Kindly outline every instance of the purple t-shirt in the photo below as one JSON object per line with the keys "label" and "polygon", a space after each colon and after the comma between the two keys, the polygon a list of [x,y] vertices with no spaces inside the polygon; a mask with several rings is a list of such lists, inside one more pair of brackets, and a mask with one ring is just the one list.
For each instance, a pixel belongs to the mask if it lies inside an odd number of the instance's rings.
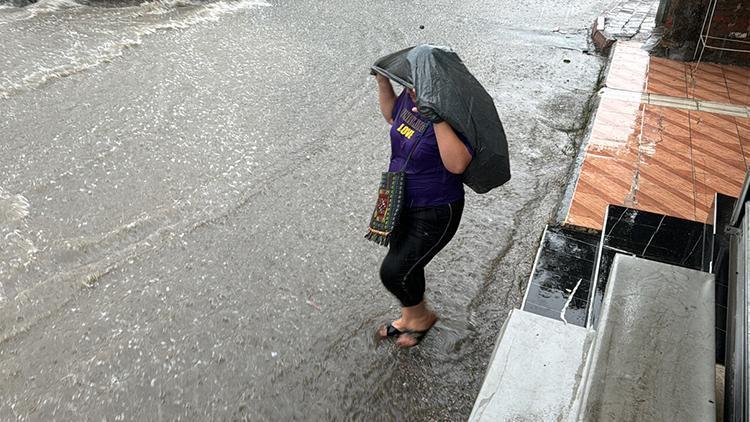
{"label": "purple t-shirt", "polygon": [[[422,137],[406,167],[405,201],[404,206],[408,208],[444,205],[462,199],[464,195],[462,176],[451,173],[444,166],[440,156],[437,142],[432,123],[419,114],[411,111],[415,105],[405,89],[398,97],[393,110],[393,123],[390,133],[392,154],[389,168],[391,172],[400,171],[415,142]],[[473,152],[462,135],[457,133],[467,146],[469,151],[473,156]]]}

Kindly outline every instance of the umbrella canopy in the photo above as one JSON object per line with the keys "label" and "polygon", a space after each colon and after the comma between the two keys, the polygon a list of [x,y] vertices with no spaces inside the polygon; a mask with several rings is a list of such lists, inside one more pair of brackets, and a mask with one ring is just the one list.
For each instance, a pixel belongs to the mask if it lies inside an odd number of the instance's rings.
{"label": "umbrella canopy", "polygon": [[506,137],[492,98],[469,71],[455,52],[448,48],[429,45],[420,45],[396,52],[378,59],[372,67],[372,71],[379,73],[404,86],[415,89],[417,97],[417,106],[420,113],[426,116],[438,116],[447,122],[456,130],[464,135],[475,152],[474,157],[463,175],[463,182],[477,193],[484,193],[507,182],[511,177],[507,142]]}

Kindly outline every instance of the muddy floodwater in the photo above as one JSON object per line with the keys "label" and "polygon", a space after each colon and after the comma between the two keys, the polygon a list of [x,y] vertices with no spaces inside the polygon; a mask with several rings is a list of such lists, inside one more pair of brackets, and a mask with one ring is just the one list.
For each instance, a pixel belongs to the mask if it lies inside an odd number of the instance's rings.
{"label": "muddy floodwater", "polygon": [[[42,0],[34,5],[0,2],[0,420],[427,420],[466,420],[479,390],[496,336],[509,310],[520,302],[543,225],[555,219],[587,117],[586,104],[595,91],[602,59],[589,51],[587,30],[607,1],[321,1],[249,0],[129,2]],[[483,196],[468,192],[462,225],[452,243],[427,267],[427,296],[442,319],[419,347],[406,351],[372,341],[376,325],[398,314],[397,303],[380,285],[377,269],[386,249],[363,240],[381,171],[388,167],[388,127],[379,114],[375,84],[367,69],[377,57],[422,41],[452,46],[494,98],[510,144],[513,181]]]}

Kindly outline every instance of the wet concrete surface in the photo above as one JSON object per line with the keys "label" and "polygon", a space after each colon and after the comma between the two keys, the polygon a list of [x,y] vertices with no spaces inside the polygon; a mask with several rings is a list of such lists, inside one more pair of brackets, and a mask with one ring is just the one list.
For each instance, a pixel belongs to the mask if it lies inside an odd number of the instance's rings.
{"label": "wet concrete surface", "polygon": [[[584,105],[594,89],[603,59],[587,54],[587,28],[605,2],[425,2],[311,3],[278,1],[259,8],[243,2],[180,7],[146,5],[126,8],[51,7],[43,12],[0,8],[0,35],[6,40],[0,54],[0,245],[0,420],[208,420],[466,420],[480,387],[497,333],[509,310],[519,304],[543,226],[555,215],[577,148],[573,134],[584,123]],[[396,302],[381,286],[376,273],[385,250],[363,239],[380,172],[388,165],[387,125],[379,118],[375,85],[366,69],[378,56],[423,41],[452,45],[494,98],[509,139],[514,180],[487,195],[468,194],[462,227],[450,245],[427,267],[428,297],[442,319],[420,347],[405,351],[371,340],[376,325],[399,314]]]}

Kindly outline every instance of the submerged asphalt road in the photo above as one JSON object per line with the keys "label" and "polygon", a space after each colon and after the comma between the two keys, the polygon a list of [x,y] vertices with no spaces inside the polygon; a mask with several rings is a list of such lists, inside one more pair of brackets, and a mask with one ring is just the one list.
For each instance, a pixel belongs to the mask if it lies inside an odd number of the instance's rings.
{"label": "submerged asphalt road", "polygon": [[[190,6],[162,3],[113,8],[45,0],[27,8],[0,7],[0,322],[0,420],[463,420],[469,415],[500,327],[509,309],[519,304],[540,232],[556,212],[576,150],[574,133],[585,121],[584,105],[594,89],[602,59],[587,53],[587,28],[605,1],[522,1],[310,2],[278,0],[264,7],[245,1]],[[488,195],[469,194],[462,226],[453,242],[428,267],[428,296],[442,319],[420,347],[408,351],[372,343],[372,332],[379,323],[398,314],[396,303],[381,287],[376,272],[385,249],[363,240],[379,177],[388,159],[387,126],[379,116],[375,86],[366,69],[378,56],[425,40],[454,47],[493,96],[509,138],[514,179]]]}

